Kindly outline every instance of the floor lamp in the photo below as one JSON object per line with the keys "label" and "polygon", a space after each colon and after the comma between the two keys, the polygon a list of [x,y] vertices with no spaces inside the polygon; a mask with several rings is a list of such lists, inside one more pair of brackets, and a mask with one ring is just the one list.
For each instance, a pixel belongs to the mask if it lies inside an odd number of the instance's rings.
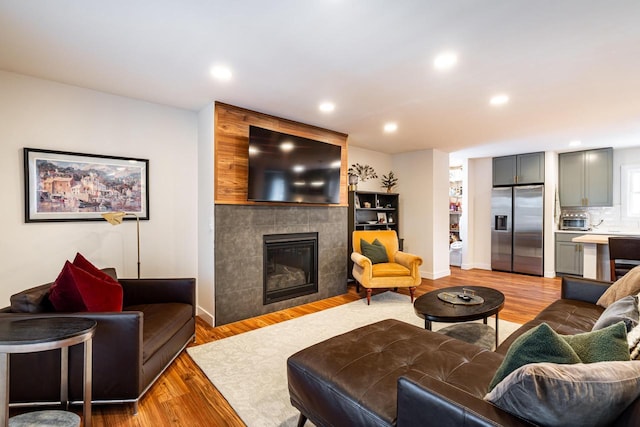
{"label": "floor lamp", "polygon": [[113,225],[121,225],[125,216],[132,216],[136,218],[137,228],[137,274],[138,280],[140,277],[140,225],[138,214],[127,212],[118,211],[112,212],[103,213],[102,216],[106,221]]}

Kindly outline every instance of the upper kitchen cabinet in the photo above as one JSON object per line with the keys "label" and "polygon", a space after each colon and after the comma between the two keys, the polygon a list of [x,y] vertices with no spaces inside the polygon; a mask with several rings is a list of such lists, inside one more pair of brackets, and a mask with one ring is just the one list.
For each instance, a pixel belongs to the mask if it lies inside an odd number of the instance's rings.
{"label": "upper kitchen cabinet", "polygon": [[493,186],[502,186],[520,184],[538,184],[544,182],[544,174],[545,152],[532,153],[507,156],[493,158]]}
{"label": "upper kitchen cabinet", "polygon": [[613,198],[613,148],[608,148],[567,153],[559,153],[559,188],[560,206],[565,207],[597,207],[612,206]]}

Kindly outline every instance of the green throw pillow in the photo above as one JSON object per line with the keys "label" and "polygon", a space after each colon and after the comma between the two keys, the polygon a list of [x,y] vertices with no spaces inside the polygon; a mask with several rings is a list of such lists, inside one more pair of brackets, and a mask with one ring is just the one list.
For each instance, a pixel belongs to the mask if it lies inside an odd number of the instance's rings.
{"label": "green throw pillow", "polygon": [[368,243],[363,239],[360,240],[361,250],[363,255],[371,260],[372,264],[383,263],[389,262],[387,254],[386,249],[382,243],[376,238],[372,243]]}
{"label": "green throw pillow", "polygon": [[504,358],[503,362],[496,372],[489,386],[489,392],[501,381],[512,372],[524,365],[531,363],[549,362],[559,364],[588,363],[611,361],[629,361],[630,357],[626,334],[625,322],[621,321],[613,325],[596,331],[572,335],[559,335],[545,323],[539,325],[526,332],[514,341]]}
{"label": "green throw pillow", "polygon": [[526,332],[516,339],[509,348],[501,365],[496,372],[489,386],[489,393],[499,383],[512,372],[524,365],[532,363],[545,362],[564,364],[580,363],[581,361],[576,353],[569,344],[546,323],[542,323]]}
{"label": "green throw pillow", "polygon": [[622,321],[599,330],[573,335],[560,335],[572,348],[583,363],[589,363],[609,361],[626,361],[630,360],[630,356],[625,323]]}

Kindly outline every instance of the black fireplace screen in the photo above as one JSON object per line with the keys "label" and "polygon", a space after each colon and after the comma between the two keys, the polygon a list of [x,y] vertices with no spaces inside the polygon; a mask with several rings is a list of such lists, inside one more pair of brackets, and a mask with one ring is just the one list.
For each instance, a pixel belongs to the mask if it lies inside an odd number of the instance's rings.
{"label": "black fireplace screen", "polygon": [[318,233],[296,233],[291,234],[263,235],[263,269],[264,273],[263,286],[263,303],[267,304],[318,292]]}

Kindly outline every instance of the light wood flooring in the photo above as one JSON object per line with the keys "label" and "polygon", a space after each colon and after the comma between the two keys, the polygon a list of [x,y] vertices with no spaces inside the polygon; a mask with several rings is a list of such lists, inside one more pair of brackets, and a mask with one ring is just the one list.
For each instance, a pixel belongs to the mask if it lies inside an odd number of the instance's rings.
{"label": "light wood flooring", "polygon": [[[138,414],[133,416],[129,405],[113,405],[93,406],[93,426],[151,427],[170,426],[198,427],[225,426],[245,426],[224,398],[208,380],[187,354],[183,352],[141,400]],[[416,291],[417,297],[432,290],[452,286],[471,285],[492,287],[505,293],[505,306],[500,315],[501,319],[521,323],[530,320],[547,305],[560,297],[560,278],[551,279],[482,270],[463,270],[453,267],[451,276],[435,280],[424,279]],[[199,318],[197,322],[195,346],[308,314],[356,300],[366,295],[362,288],[360,294],[356,294],[355,285],[349,285],[347,294],[218,327],[211,327]],[[399,292],[409,293],[402,288]],[[370,308],[375,311],[375,303]]]}

